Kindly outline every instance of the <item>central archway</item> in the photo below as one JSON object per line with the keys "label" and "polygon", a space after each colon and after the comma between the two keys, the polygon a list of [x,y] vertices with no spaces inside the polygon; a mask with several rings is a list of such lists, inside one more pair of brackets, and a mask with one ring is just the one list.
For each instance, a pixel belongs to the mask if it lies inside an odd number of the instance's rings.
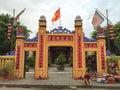
{"label": "central archway", "polygon": [[[48,49],[48,76],[49,78],[53,78],[53,75],[52,77],[53,73],[55,73],[59,75],[62,74],[60,75],[65,75],[66,79],[67,78],[69,74],[69,77],[73,78],[73,48],[70,46],[49,46]],[[67,60],[64,65],[65,67],[65,69],[61,71],[62,70],[57,70],[57,64],[56,66],[55,62],[57,59],[57,57],[62,53],[64,55]],[[52,73],[52,76],[51,74]]]}
{"label": "central archway", "polygon": [[49,56],[48,60],[48,64],[55,64],[55,61],[60,53],[63,53],[65,56],[67,60],[65,64],[70,64],[71,63],[70,59],[72,59],[73,55],[73,51],[72,47],[66,46],[50,46],[48,49],[48,58]]}

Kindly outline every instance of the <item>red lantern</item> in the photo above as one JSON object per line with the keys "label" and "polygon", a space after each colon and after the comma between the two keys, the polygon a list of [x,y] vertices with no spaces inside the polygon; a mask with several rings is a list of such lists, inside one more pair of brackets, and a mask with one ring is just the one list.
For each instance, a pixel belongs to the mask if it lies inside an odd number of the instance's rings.
{"label": "red lantern", "polygon": [[8,31],[7,38],[9,41],[11,38],[11,34],[12,30],[11,32],[12,28],[12,24],[10,22],[8,25],[8,29],[7,33]]}
{"label": "red lantern", "polygon": [[110,32],[109,30],[110,34],[110,40],[114,40],[114,32],[113,25],[111,23],[109,26]]}

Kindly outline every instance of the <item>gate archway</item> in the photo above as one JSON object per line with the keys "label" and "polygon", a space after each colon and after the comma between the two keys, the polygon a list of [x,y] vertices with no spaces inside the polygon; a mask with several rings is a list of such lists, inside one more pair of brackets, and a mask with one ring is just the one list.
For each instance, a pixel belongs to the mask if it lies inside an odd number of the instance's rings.
{"label": "gate archway", "polygon": [[[24,76],[24,55],[24,51],[34,51],[36,52],[35,67],[35,79],[47,79],[48,77],[48,56],[49,58],[48,51],[49,47],[59,47],[57,46],[64,47],[72,47],[73,53],[73,77],[74,79],[78,79],[86,73],[85,51],[97,51],[97,64],[99,67],[100,68],[96,70],[100,73],[106,73],[106,59],[105,40],[105,36],[100,34],[98,37],[98,40],[91,40],[84,37],[82,26],[82,20],[80,16],[77,16],[75,19],[75,30],[72,31],[62,27],[63,26],[60,26],[50,31],[46,31],[46,20],[45,16],[41,16],[39,22],[39,29],[38,33],[35,38],[24,40],[23,32],[23,28],[21,27],[20,26],[17,30],[16,50],[16,58],[15,77],[18,78],[23,78]],[[99,64],[98,62],[99,60]]]}

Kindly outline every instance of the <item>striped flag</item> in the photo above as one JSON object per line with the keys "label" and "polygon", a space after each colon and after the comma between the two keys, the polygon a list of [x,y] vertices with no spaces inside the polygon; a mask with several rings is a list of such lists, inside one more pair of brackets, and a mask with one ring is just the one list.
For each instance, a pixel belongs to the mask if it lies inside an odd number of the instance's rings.
{"label": "striped flag", "polygon": [[97,10],[96,10],[94,15],[93,18],[92,23],[95,29],[96,28],[104,21],[104,18],[99,14]]}

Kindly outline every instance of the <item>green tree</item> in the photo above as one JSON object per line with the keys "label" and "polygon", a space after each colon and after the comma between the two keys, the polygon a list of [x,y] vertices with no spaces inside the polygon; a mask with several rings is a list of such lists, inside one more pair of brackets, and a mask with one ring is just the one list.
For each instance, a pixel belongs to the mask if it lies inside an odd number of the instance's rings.
{"label": "green tree", "polygon": [[[105,31],[106,47],[107,51],[108,49],[108,45],[110,45],[110,51],[115,54],[118,55],[120,55],[120,22],[117,23],[113,25],[114,31],[114,38],[116,39],[112,40],[109,39],[110,41],[108,44],[109,30],[105,25],[106,30]],[[96,39],[97,35],[96,37],[97,34],[97,32],[95,29],[91,34],[91,38]]]}
{"label": "green tree", "polygon": [[[4,15],[6,14],[1,14],[0,17],[0,55],[4,55],[9,52],[10,52],[11,48],[11,40],[8,40],[7,37],[7,32],[8,28],[7,30],[8,26],[7,27],[8,23],[13,23],[13,17],[12,17],[8,14]],[[12,35],[13,39],[12,46],[12,50],[16,49],[15,48],[16,34],[16,27],[21,26],[21,23],[20,22],[16,22],[15,25],[12,25],[12,29],[13,33]],[[32,31],[28,30],[26,26],[22,26],[24,27],[24,33],[25,39],[28,38],[29,38],[30,32]]]}
{"label": "green tree", "polygon": [[96,38],[97,34],[97,31],[95,29],[91,34],[91,38],[93,39],[97,39],[97,36]]}
{"label": "green tree", "polygon": [[115,46],[116,44],[117,48],[120,48],[120,22],[118,22],[118,23],[114,25],[115,31],[115,35],[114,33],[115,37]]}
{"label": "green tree", "polygon": [[115,50],[116,54],[120,55],[120,22],[119,22],[115,24],[114,27],[114,31],[115,41],[114,39]]}

